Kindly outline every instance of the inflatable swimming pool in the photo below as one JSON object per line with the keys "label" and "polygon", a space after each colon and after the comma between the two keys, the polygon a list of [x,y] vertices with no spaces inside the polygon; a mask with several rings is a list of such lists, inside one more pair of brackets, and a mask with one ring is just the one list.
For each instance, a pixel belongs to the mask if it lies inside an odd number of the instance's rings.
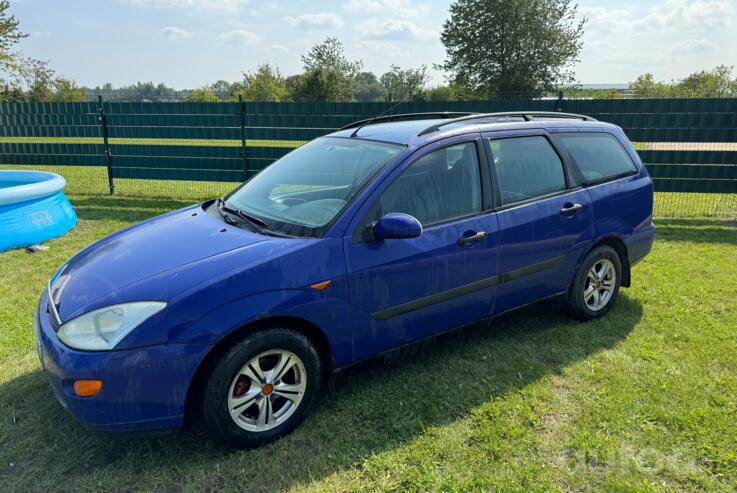
{"label": "inflatable swimming pool", "polygon": [[66,182],[62,176],[52,173],[33,171],[8,171],[0,170],[0,252],[13,248],[26,247],[63,234],[70,230],[76,224],[77,218],[73,208],[62,192]]}

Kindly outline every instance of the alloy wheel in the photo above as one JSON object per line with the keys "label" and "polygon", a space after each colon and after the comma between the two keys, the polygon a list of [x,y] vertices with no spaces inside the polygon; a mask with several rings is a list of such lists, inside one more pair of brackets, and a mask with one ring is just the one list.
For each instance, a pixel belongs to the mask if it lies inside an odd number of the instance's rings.
{"label": "alloy wheel", "polygon": [[259,432],[269,430],[287,421],[297,409],[305,394],[307,379],[305,367],[301,359],[290,351],[276,349],[263,352],[248,361],[235,376],[229,388],[227,406],[232,419],[238,426],[248,431]]}
{"label": "alloy wheel", "polygon": [[604,308],[610,301],[614,292],[616,284],[616,269],[613,262],[608,259],[598,259],[592,266],[587,273],[586,279],[584,283],[583,296],[584,302],[589,309],[593,311],[598,311]]}

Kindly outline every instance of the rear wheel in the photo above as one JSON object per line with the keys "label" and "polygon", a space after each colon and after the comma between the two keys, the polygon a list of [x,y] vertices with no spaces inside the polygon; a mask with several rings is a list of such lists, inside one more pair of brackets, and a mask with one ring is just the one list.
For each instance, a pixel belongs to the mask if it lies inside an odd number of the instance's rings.
{"label": "rear wheel", "polygon": [[292,431],[311,411],[320,393],[323,369],[317,351],[305,336],[293,330],[275,328],[254,333],[241,341],[225,354],[215,366],[205,386],[203,410],[205,424],[214,437],[227,446],[237,448],[253,448],[281,437]]}
{"label": "rear wheel", "polygon": [[621,261],[616,251],[608,246],[599,246],[591,251],[583,261],[575,276],[569,292],[568,306],[573,315],[577,318],[585,320],[601,317],[609,311],[618,294],[621,280]]}

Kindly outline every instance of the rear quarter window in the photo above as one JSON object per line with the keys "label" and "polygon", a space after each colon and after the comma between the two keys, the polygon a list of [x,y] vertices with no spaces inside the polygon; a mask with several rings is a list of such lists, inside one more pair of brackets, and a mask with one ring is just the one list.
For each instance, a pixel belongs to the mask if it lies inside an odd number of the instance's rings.
{"label": "rear quarter window", "polygon": [[607,133],[580,133],[575,134],[559,134],[559,139],[574,160],[583,177],[585,182],[596,182],[636,173],[637,169],[632,159],[618,139]]}

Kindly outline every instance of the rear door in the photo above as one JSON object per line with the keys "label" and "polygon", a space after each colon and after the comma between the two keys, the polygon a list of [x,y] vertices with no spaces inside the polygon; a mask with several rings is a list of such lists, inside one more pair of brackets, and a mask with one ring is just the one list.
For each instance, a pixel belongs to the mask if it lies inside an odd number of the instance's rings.
{"label": "rear door", "polygon": [[[491,213],[488,168],[483,160],[485,155],[481,138],[477,135],[431,146],[420,151],[381,184],[359,213],[352,235],[345,238],[344,243],[350,287],[351,310],[354,326],[356,356],[360,358],[470,322],[490,315],[496,287],[498,228],[495,215]],[[388,212],[403,212],[416,218],[423,224],[423,231],[418,238],[374,241],[365,235],[372,223]]]}
{"label": "rear door", "polygon": [[637,260],[649,251],[654,234],[654,228],[651,223],[653,200],[653,185],[632,146],[624,146],[622,141],[627,139],[621,133],[619,139],[611,133],[604,131],[581,131],[579,132],[563,132],[554,134],[557,140],[568,153],[579,171],[582,182],[587,188],[594,212],[594,239],[608,235],[617,235],[625,241],[631,262]]}
{"label": "rear door", "polygon": [[497,214],[500,231],[499,247],[500,251],[499,276],[495,314],[568,290],[580,255],[589,247],[591,239],[592,209],[588,194],[578,183],[549,134],[543,130],[521,132],[499,132],[484,134],[496,199]]}

